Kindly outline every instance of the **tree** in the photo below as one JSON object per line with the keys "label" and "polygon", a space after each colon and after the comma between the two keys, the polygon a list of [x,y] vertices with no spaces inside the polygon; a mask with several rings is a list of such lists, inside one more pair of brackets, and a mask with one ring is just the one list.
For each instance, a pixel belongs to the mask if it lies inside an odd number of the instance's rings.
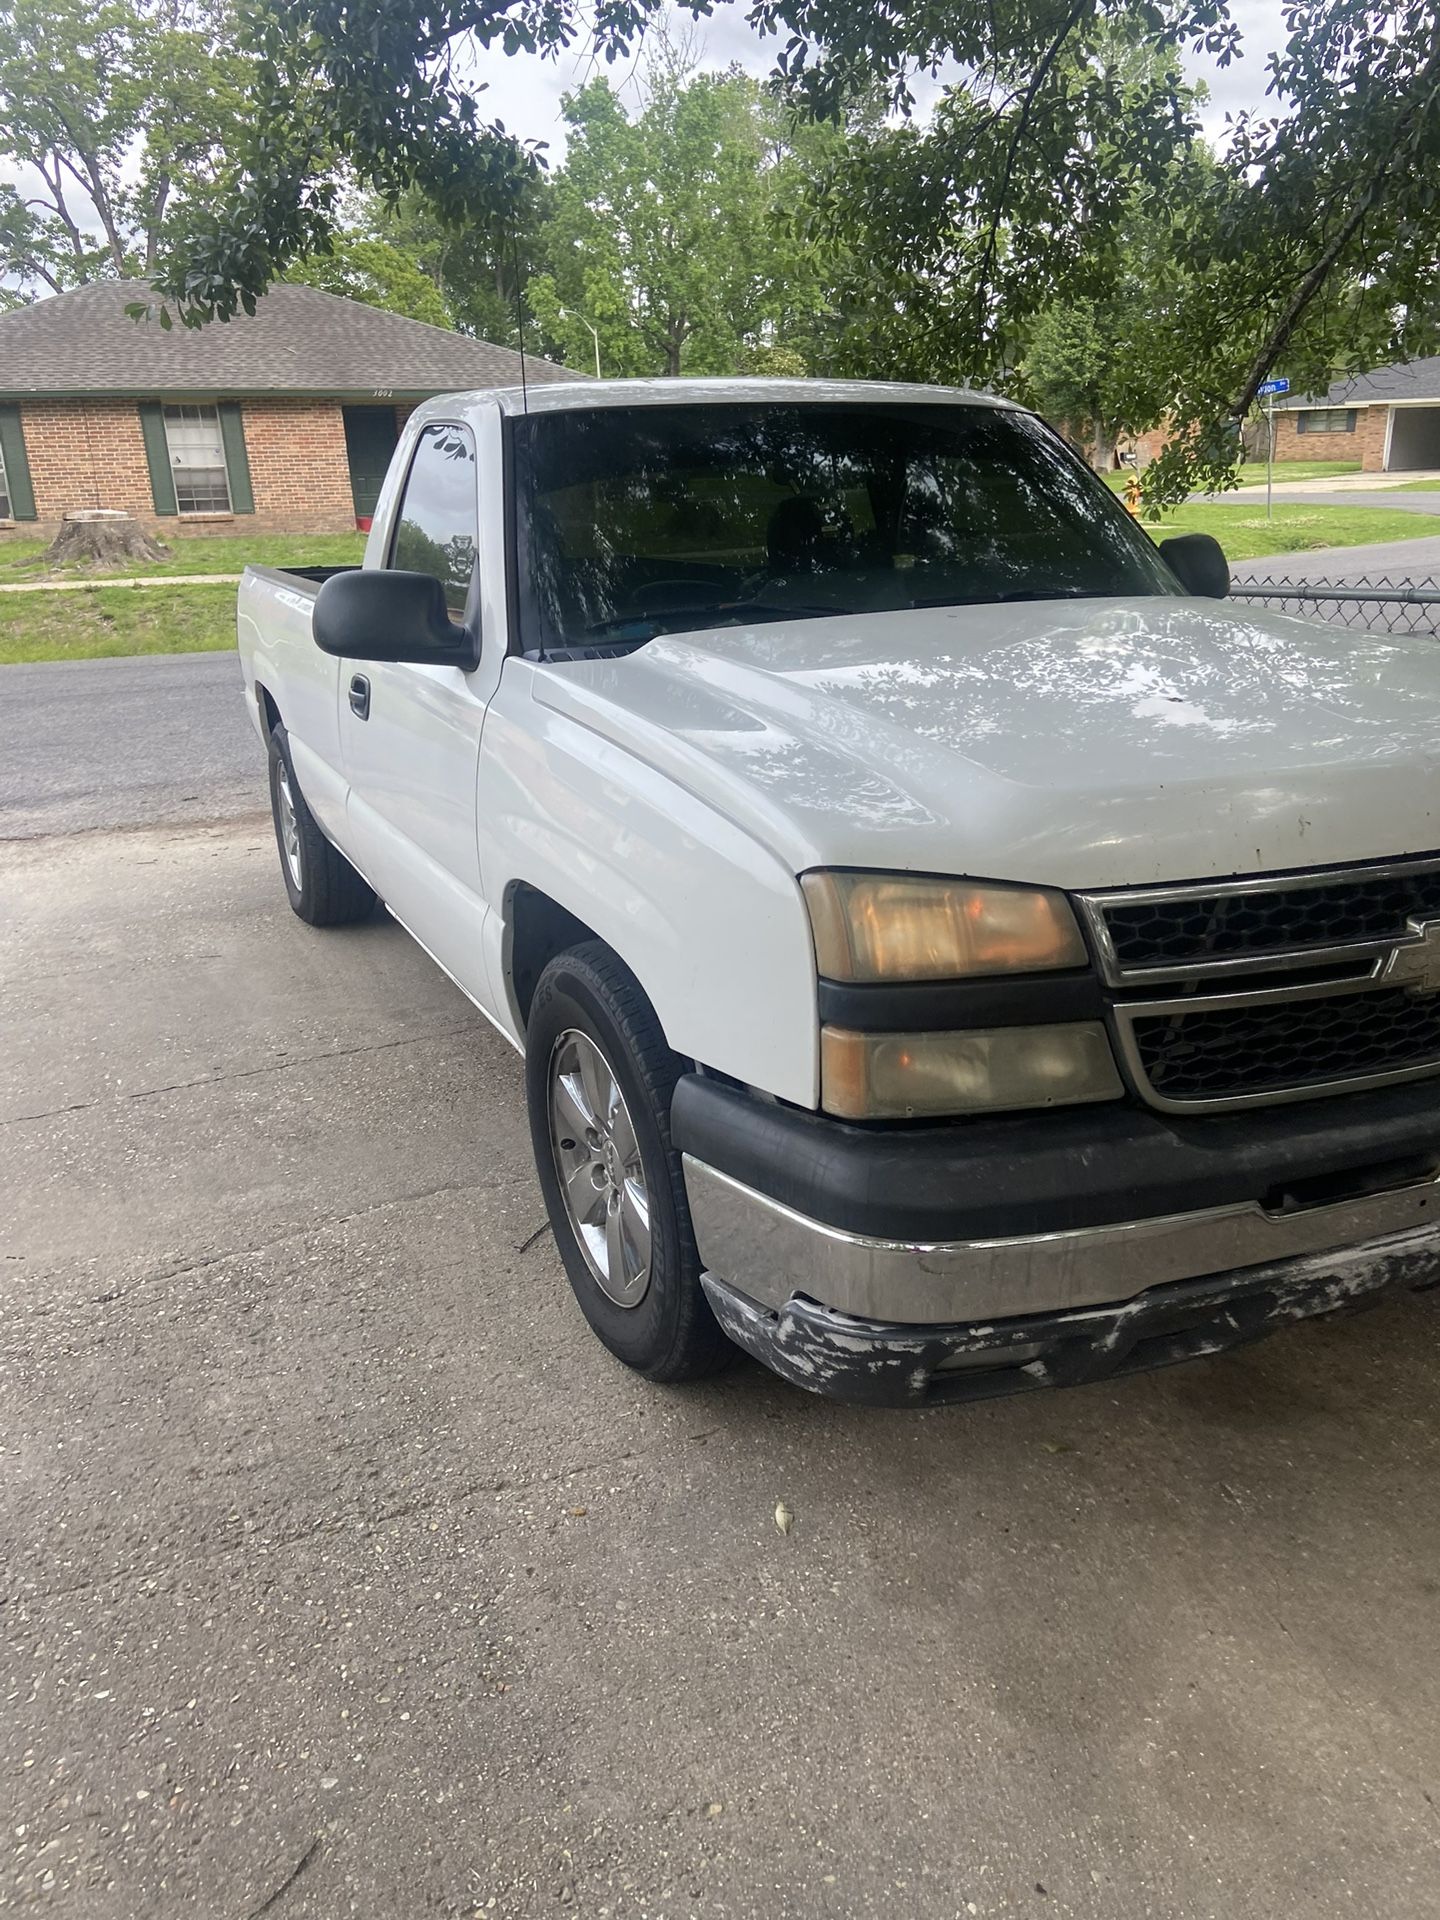
{"label": "tree", "polygon": [[734,373],[785,348],[792,362],[803,357],[799,336],[825,299],[817,248],[791,228],[782,215],[796,195],[799,160],[776,102],[744,74],[692,72],[684,49],[663,46],[648,65],[645,104],[633,117],[603,78],[565,99],[563,109],[570,133],[565,166],[554,176],[540,242],[546,270],[529,285],[530,303],[544,335],[573,366],[588,366],[597,347],[606,374]]}
{"label": "tree", "polygon": [[1101,299],[1115,276],[1128,208],[1198,162],[1204,179],[1178,241],[1179,290],[1138,343],[1150,383],[1164,391],[1178,433],[1145,480],[1154,502],[1234,479],[1242,426],[1262,380],[1281,360],[1297,390],[1326,386],[1336,373],[1434,347],[1440,282],[1440,16],[1428,0],[1385,6],[1364,0],[1289,0],[1286,45],[1270,59],[1272,114],[1240,116],[1221,160],[1207,169],[1176,54],[1189,44],[1229,59],[1238,38],[1222,0],[1162,0],[1160,5],[1050,0],[962,16],[906,0],[893,12],[839,0],[762,0],[760,19],[791,34],[781,58],[790,86],[820,106],[880,72],[903,105],[906,63],[958,62],[966,78],[946,91],[929,125],[890,128],[854,155],[827,202],[826,218],[857,236],[876,267],[872,334],[878,355],[897,371],[923,367],[1013,384],[1026,332],[1047,304]]}
{"label": "tree", "polygon": [[1118,434],[1143,432],[1173,413],[1172,349],[1191,290],[1186,262],[1192,246],[1188,232],[1214,180],[1214,162],[1202,147],[1196,146],[1158,192],[1136,198],[1118,235],[1110,271],[1099,292],[1054,302],[1041,310],[1026,331],[1012,386],[1046,415],[1086,432],[1093,464],[1102,472],[1110,466]]}
{"label": "tree", "polygon": [[[1056,299],[1097,296],[1113,266],[1117,237],[1137,192],[1156,191],[1196,142],[1179,75],[1181,53],[1195,47],[1228,61],[1240,38],[1223,0],[997,0],[983,7],[937,7],[932,0],[757,0],[751,18],[779,38],[777,72],[794,97],[822,116],[879,89],[903,114],[915,72],[955,74],[926,127],[906,122],[857,145],[834,174],[832,226],[871,275],[846,281],[848,333],[866,339],[873,365],[1010,380],[1030,321]],[[1440,199],[1440,16],[1431,0],[1288,0],[1285,45],[1271,57],[1273,114],[1241,117],[1194,232],[1183,322],[1155,330],[1184,432],[1161,464],[1161,486],[1226,476],[1238,454],[1238,427],[1280,355],[1296,385],[1435,339]],[[189,322],[232,312],[334,229],[334,157],[389,197],[415,188],[450,225],[509,203],[535,160],[481,113],[463,58],[466,44],[555,52],[591,30],[579,0],[367,0],[249,0],[246,16],[262,84],[229,203],[197,218],[163,273],[163,293]],[[610,0],[597,11],[592,44],[603,60],[629,52],[659,0]],[[1114,55],[1117,40],[1152,56],[1137,65]]]}
{"label": "tree", "polygon": [[36,285],[59,291],[64,284],[65,250],[32,207],[12,185],[0,184],[0,312],[28,302]]}
{"label": "tree", "polygon": [[444,293],[413,258],[385,241],[342,232],[328,249],[289,269],[285,278],[439,327],[453,328],[453,317]]}
{"label": "tree", "polygon": [[1041,313],[1032,328],[1022,370],[1040,410],[1057,424],[1063,423],[1086,435],[1092,465],[1102,473],[1110,468],[1117,433],[1130,423],[1121,419],[1116,387],[1123,378],[1129,340],[1116,324],[1117,316],[1112,305],[1092,300],[1050,306]]}
{"label": "tree", "polygon": [[0,240],[5,271],[56,291],[100,277],[150,272],[171,229],[212,195],[237,139],[243,112],[244,63],[223,45],[228,29],[218,8],[200,0],[0,0],[0,156],[24,168],[21,188],[0,194]]}
{"label": "tree", "polygon": [[367,197],[358,215],[358,231],[381,241],[414,263],[440,293],[458,330],[513,348],[519,344],[519,317],[523,307],[523,289],[541,271],[540,238],[549,191],[547,178],[535,167],[518,176],[514,192],[499,209],[481,203],[463,225],[445,223],[429,202],[413,189],[388,203],[375,193]]}

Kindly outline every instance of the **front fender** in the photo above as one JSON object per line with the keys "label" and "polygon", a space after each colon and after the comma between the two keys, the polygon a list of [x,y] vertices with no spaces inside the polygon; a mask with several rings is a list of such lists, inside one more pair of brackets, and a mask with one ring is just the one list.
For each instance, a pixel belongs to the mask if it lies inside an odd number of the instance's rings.
{"label": "front fender", "polygon": [[[797,880],[789,864],[672,777],[574,719],[530,699],[525,673],[507,672],[486,719],[477,808],[485,898],[500,911],[518,883],[537,888],[595,931],[637,975],[674,1050],[776,1096],[809,1108],[818,1104],[818,1021],[815,964],[808,920]],[[494,981],[496,1002],[506,1006],[518,1032],[521,1025],[512,979]],[[489,964],[504,971],[504,934],[487,942]]]}

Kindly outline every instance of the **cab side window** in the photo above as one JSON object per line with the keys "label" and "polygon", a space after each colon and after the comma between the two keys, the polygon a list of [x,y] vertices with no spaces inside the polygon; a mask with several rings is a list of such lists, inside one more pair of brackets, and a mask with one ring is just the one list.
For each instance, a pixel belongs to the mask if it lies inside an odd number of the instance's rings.
{"label": "cab side window", "polygon": [[388,564],[394,569],[432,574],[441,581],[452,620],[461,624],[477,559],[478,501],[475,446],[467,428],[444,423],[424,428],[413,456],[397,516]]}

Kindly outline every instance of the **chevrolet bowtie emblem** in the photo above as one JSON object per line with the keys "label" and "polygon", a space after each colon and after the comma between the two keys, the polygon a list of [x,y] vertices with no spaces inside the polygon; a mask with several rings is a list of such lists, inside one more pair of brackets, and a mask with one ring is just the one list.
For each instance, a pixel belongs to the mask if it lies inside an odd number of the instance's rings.
{"label": "chevrolet bowtie emblem", "polygon": [[1388,986],[1400,987],[1416,995],[1428,995],[1440,992],[1440,919],[1422,920],[1412,918],[1407,922],[1412,941],[1391,951],[1379,977]]}

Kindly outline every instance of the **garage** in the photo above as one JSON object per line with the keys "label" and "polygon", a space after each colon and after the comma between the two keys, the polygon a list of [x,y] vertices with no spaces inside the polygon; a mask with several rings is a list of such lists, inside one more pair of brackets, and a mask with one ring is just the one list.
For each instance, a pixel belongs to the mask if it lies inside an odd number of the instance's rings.
{"label": "garage", "polygon": [[1428,469],[1440,468],[1440,404],[1430,405],[1392,404],[1385,463],[1385,470]]}

